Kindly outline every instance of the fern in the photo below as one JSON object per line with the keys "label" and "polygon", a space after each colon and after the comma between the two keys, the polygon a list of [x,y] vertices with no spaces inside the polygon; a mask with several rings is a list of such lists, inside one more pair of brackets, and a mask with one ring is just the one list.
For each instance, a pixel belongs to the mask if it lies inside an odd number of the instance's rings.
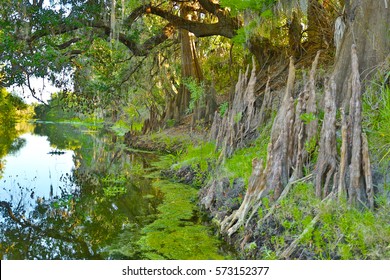
{"label": "fern", "polygon": [[183,84],[187,87],[191,94],[191,97],[188,110],[189,112],[193,112],[196,106],[197,105],[201,107],[204,106],[205,101],[204,99],[205,93],[204,84],[202,83],[197,82],[193,77],[189,77],[185,79],[184,78]]}

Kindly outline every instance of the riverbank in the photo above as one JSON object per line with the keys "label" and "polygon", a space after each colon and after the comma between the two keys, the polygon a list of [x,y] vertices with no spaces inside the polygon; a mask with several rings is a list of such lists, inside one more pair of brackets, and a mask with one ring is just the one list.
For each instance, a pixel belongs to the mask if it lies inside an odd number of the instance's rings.
{"label": "riverbank", "polygon": [[[198,139],[189,142],[188,134],[181,133],[186,129],[178,128],[177,133],[164,131],[155,134],[142,136],[141,146],[146,142],[150,149],[175,151],[165,158],[170,168],[161,173],[171,180],[186,183],[199,189],[197,203],[208,216],[221,237],[236,249],[239,258],[246,259],[390,259],[390,224],[390,208],[386,193],[377,194],[375,211],[350,207],[347,201],[321,200],[316,197],[311,174],[307,174],[302,179],[290,183],[285,194],[274,202],[271,196],[263,198],[256,212],[247,213],[245,224],[231,234],[224,232],[221,228],[228,218],[239,211],[252,177],[252,162],[254,158],[265,159],[267,155],[267,146],[269,139],[269,127],[266,127],[257,139],[244,148],[237,150],[229,159],[221,160],[220,152],[212,142]],[[173,147],[180,147],[177,149],[166,149],[161,143],[174,143],[178,139],[186,139]],[[132,142],[133,146],[137,146],[137,142]],[[207,139],[204,135],[202,139]]]}
{"label": "riverbank", "polygon": [[8,147],[4,156],[0,154],[0,187],[2,191],[0,197],[3,222],[0,227],[0,259],[120,259],[229,259],[234,256],[226,244],[216,237],[211,226],[203,222],[203,218],[196,203],[198,189],[175,182],[169,181],[161,177],[160,171],[165,165],[164,161],[166,157],[157,153],[139,151],[125,147],[116,135],[109,130],[97,129],[93,130],[85,124],[77,124],[37,121],[18,125],[15,129],[20,132],[7,143],[0,142],[0,150],[4,151]]}

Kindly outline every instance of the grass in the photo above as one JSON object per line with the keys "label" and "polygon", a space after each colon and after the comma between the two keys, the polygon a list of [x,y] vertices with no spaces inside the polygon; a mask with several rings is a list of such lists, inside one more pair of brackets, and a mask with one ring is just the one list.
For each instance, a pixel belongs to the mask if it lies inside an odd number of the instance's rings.
{"label": "grass", "polygon": [[262,159],[265,165],[266,162],[268,145],[270,138],[272,123],[274,122],[269,121],[267,125],[263,127],[258,138],[252,143],[247,147],[239,149],[235,151],[231,158],[226,159],[222,166],[222,173],[225,173],[228,177],[232,179],[237,178],[243,178],[247,184],[247,182],[252,172],[252,160],[255,158]]}
{"label": "grass", "polygon": [[[268,126],[263,127],[259,137],[247,147],[236,150],[232,156],[232,157],[225,159],[219,167],[217,176],[227,177],[232,181],[236,178],[243,178],[247,184],[247,182],[252,172],[252,159],[254,158],[263,159],[264,163],[265,163],[267,155],[267,150],[272,122],[269,122]],[[220,150],[218,150],[213,142],[201,142],[196,145],[191,145],[176,158],[178,163],[173,166],[176,170],[184,166],[190,166],[197,171],[201,173],[207,173],[211,176],[216,174],[210,174],[215,169],[220,157]]]}
{"label": "grass", "polygon": [[190,145],[183,154],[179,156],[179,163],[173,167],[177,169],[181,167],[190,165],[194,168],[198,168],[200,172],[208,172],[208,164],[211,162],[216,162],[219,154],[214,143],[210,142],[202,142],[197,145]]}
{"label": "grass", "polygon": [[[328,259],[390,259],[390,205],[384,202],[383,197],[376,197],[379,205],[375,212],[367,209],[362,210],[352,207],[345,201],[333,201],[329,203],[323,203],[315,197],[314,185],[302,182],[294,187],[286,198],[282,200],[267,227],[262,227],[258,235],[263,237],[263,242],[259,250],[260,258],[274,258],[288,247],[290,243],[298,237],[310,223],[316,214],[319,213],[320,218],[316,226],[303,237],[295,254],[291,258]],[[266,210],[258,212],[263,216]]]}
{"label": "grass", "polygon": [[363,126],[368,137],[371,152],[381,165],[387,167],[390,161],[390,86],[385,82],[389,80],[390,72],[385,72],[377,77],[375,81],[371,83],[371,85],[363,96],[363,115],[364,119]]}

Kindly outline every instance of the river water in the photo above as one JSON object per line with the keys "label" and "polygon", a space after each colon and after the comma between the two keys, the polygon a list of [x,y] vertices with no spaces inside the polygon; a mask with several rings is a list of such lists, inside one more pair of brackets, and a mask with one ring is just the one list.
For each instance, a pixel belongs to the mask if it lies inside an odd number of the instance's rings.
{"label": "river water", "polygon": [[130,150],[118,141],[117,137],[106,131],[97,131],[65,124],[46,123],[20,124],[13,128],[0,128],[0,259],[223,259],[228,257],[221,241],[216,238],[210,227],[206,226],[200,217],[196,204],[197,190],[185,185],[169,182],[158,177],[158,164],[160,160],[156,154]]}

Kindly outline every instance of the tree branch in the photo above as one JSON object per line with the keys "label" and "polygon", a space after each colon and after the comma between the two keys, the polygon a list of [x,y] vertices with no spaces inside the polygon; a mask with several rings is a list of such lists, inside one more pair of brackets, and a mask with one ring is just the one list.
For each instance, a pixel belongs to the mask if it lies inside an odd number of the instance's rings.
{"label": "tree branch", "polygon": [[222,10],[219,4],[216,4],[209,0],[198,0],[198,1],[203,8],[210,13],[214,14],[215,15],[219,18],[218,14],[219,15],[221,15]]}
{"label": "tree branch", "polygon": [[132,23],[136,21],[138,18],[147,13],[147,7],[148,9],[149,5],[142,5],[131,12],[131,13],[127,18],[123,20],[123,24],[127,26],[127,27],[131,27]]}
{"label": "tree branch", "polygon": [[34,88],[32,87],[30,79],[30,75],[26,73],[27,77],[27,81],[26,79],[27,84],[26,84],[28,88],[29,89],[32,96],[34,98],[38,101],[46,106],[49,106],[44,100],[38,97]]}
{"label": "tree branch", "polygon": [[173,25],[178,28],[187,30],[193,33],[197,37],[205,37],[209,36],[220,35],[229,38],[231,38],[236,35],[236,31],[238,28],[239,24],[237,20],[233,18],[223,17],[219,17],[219,22],[210,24],[188,20],[180,17],[169,12],[156,7],[150,6],[150,13],[161,17],[168,21]]}
{"label": "tree branch", "polygon": [[[218,23],[206,23],[188,20],[176,15],[169,11],[164,10],[154,6],[147,5],[143,5],[133,10],[130,14],[124,21],[124,27],[130,29],[133,22],[143,15],[149,13],[160,17],[170,22],[161,31],[160,33],[150,38],[141,45],[131,39],[123,33],[119,34],[118,40],[131,50],[136,56],[145,56],[151,49],[167,40],[173,33],[175,28],[188,30],[198,37],[203,37],[219,35],[229,38],[235,36],[240,24],[237,19],[229,16],[221,9],[219,5],[214,3],[209,0],[199,0],[199,2],[205,10],[218,17]],[[70,14],[60,25],[49,28],[36,30],[26,41],[30,44],[40,38],[51,35],[60,35],[81,29],[87,26],[94,28],[98,28],[103,30],[107,37],[112,33],[111,27],[102,21],[91,21],[79,19],[74,19],[69,22]],[[57,46],[60,49],[65,49],[81,39],[76,38]]]}
{"label": "tree branch", "polygon": [[73,44],[82,40],[81,38],[72,38],[72,39],[64,43],[59,45],[55,45],[56,48],[60,50],[66,49],[67,48]]}

